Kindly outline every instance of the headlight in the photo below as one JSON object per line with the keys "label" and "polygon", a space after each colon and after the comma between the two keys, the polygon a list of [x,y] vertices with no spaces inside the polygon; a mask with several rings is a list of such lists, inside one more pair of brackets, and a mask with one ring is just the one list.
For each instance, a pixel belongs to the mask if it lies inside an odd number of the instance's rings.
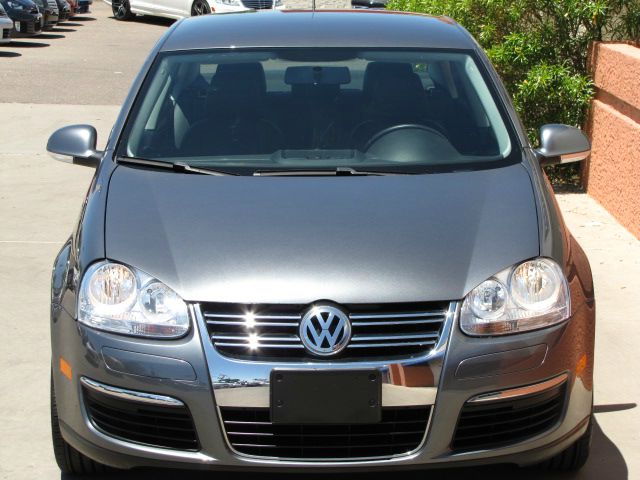
{"label": "headlight", "polygon": [[470,335],[500,335],[532,330],[556,324],[568,319],[570,315],[570,296],[567,282],[560,267],[552,260],[545,258],[537,258],[506,269],[477,286],[466,297],[461,308],[460,324],[463,331]]}
{"label": "headlight", "polygon": [[275,0],[274,2],[274,6],[277,7],[281,6],[283,5],[283,1],[281,0]]}
{"label": "headlight", "polygon": [[118,263],[103,261],[90,266],[82,279],[78,302],[78,319],[81,323],[97,329],[124,334],[148,337],[175,338],[182,336],[189,330],[190,323],[186,304],[173,290],[161,282],[140,271]]}
{"label": "headlight", "polygon": [[215,0],[219,3],[232,6],[240,6],[240,0]]}

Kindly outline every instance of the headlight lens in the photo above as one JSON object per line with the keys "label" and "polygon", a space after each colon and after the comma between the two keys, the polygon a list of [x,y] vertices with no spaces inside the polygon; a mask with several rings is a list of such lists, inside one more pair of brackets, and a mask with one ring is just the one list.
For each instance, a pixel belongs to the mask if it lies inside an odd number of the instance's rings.
{"label": "headlight lens", "polygon": [[21,4],[16,2],[8,1],[7,3],[8,7],[17,10],[22,10],[25,8]]}
{"label": "headlight lens", "polygon": [[232,6],[239,6],[240,4],[240,0],[215,0],[219,3]]}
{"label": "headlight lens", "polygon": [[514,333],[536,329],[556,324],[568,319],[570,315],[570,296],[567,282],[560,267],[552,260],[547,258],[538,258],[520,264],[502,271],[474,288],[465,298],[461,311],[460,323],[463,331],[471,335],[496,335]]}
{"label": "headlight lens", "polygon": [[274,2],[274,6],[277,7],[281,6],[283,5],[283,1],[281,0],[275,0]]}
{"label": "headlight lens", "polygon": [[176,338],[186,334],[190,325],[186,303],[173,290],[161,282],[140,271],[121,264],[106,261],[93,264],[86,272],[81,283],[78,306],[78,321],[96,329],[125,334],[148,337]]}

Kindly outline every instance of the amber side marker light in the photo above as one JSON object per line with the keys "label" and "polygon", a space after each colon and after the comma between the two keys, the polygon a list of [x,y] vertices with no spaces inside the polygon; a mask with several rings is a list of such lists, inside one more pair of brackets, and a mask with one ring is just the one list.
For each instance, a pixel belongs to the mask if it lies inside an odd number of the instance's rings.
{"label": "amber side marker light", "polygon": [[61,373],[69,380],[73,379],[72,378],[72,368],[71,366],[64,358],[60,357],[60,359],[59,364]]}
{"label": "amber side marker light", "polygon": [[584,354],[578,361],[576,365],[576,376],[580,376],[584,371],[586,368],[588,359],[586,354]]}

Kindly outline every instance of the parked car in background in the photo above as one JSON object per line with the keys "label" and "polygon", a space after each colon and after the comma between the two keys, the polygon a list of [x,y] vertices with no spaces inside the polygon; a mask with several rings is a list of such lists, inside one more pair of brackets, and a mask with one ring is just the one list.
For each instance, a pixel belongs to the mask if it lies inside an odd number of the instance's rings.
{"label": "parked car in background", "polygon": [[0,44],[10,43],[11,39],[12,31],[14,26],[13,21],[10,19],[1,3],[0,6]]}
{"label": "parked car in background", "polygon": [[37,5],[31,0],[0,0],[0,5],[1,3],[9,17],[14,23],[14,30],[17,34],[26,35],[34,35],[40,33],[42,29],[42,15]]}
{"label": "parked car in background", "polygon": [[45,30],[52,28],[58,23],[59,17],[59,13],[58,6],[56,0],[33,0],[38,6],[39,11],[42,13],[42,29]]}
{"label": "parked car in background", "polygon": [[381,9],[385,9],[388,2],[388,0],[351,0],[351,4],[353,8],[364,8]]}
{"label": "parked car in background", "polygon": [[70,18],[72,18],[76,15],[77,9],[77,0],[67,0],[68,3],[70,8]]}
{"label": "parked car in background", "polygon": [[66,0],[56,0],[59,12],[59,16],[58,23],[60,23],[66,21],[70,18],[71,14],[71,8],[69,2]]}
{"label": "parked car in background", "polygon": [[85,14],[90,13],[90,5],[92,5],[93,1],[94,0],[77,0],[76,14]]}
{"label": "parked car in background", "polygon": [[192,16],[198,16],[213,13],[239,12],[253,10],[271,10],[283,8],[283,0],[158,0],[154,1],[138,0],[103,0],[112,6],[113,16],[119,20],[131,20],[137,14],[157,16],[176,19]]}
{"label": "parked car in background", "polygon": [[105,467],[166,467],[282,473],[380,471],[489,464],[544,465],[554,470],[576,470],[587,461],[593,428],[595,300],[589,259],[565,225],[543,165],[584,160],[591,150],[587,137],[577,128],[555,124],[541,126],[540,147],[535,150],[495,69],[472,36],[450,18],[352,10],[204,16],[175,23],[157,44],[136,79],[103,151],[98,151],[96,128],[75,124],[54,132],[46,147],[57,159],[96,169],[76,225],[54,262],[51,289],[51,366],[51,420],[55,458],[63,473],[97,474]]}

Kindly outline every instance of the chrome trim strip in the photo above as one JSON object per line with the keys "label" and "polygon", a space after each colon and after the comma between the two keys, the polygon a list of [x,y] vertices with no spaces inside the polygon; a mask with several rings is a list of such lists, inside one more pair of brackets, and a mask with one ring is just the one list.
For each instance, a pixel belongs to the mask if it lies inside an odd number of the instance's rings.
{"label": "chrome trim strip", "polygon": [[358,321],[352,322],[352,326],[362,326],[395,325],[408,325],[419,324],[440,323],[444,320],[440,319],[434,320],[428,320],[411,320],[389,321],[376,321],[366,322]]}
{"label": "chrome trim strip", "polygon": [[[298,327],[299,323],[297,322],[254,322],[253,326],[270,326],[293,327]],[[213,325],[233,325],[242,326],[246,325],[246,321],[234,321],[212,320],[207,320],[206,323]]]}
{"label": "chrome trim strip", "polygon": [[[205,313],[203,317],[210,318],[232,318],[243,319],[252,318],[256,320],[264,319],[267,320],[301,320],[302,316],[292,315],[261,315],[239,314],[227,314]],[[237,323],[243,323],[242,321]]]}
{"label": "chrome trim strip", "polygon": [[[304,349],[303,345],[299,344],[264,344],[259,343],[255,344],[255,348],[271,348],[294,349]],[[234,348],[246,348],[249,346],[248,343],[236,343],[220,342],[216,341],[215,346],[227,347]]]}
{"label": "chrome trim strip", "polygon": [[567,381],[569,375],[565,373],[551,379],[537,384],[521,387],[495,392],[488,393],[479,395],[471,398],[467,403],[479,403],[503,400],[536,394],[553,388]]}
{"label": "chrome trim strip", "polygon": [[374,319],[378,318],[382,319],[387,318],[409,318],[432,317],[446,317],[447,311],[445,310],[437,310],[439,311],[427,312],[416,313],[382,314],[353,314],[349,315],[350,320],[370,319]]}
{"label": "chrome trim strip", "polygon": [[346,348],[383,348],[390,347],[413,346],[418,346],[423,345],[434,344],[434,341],[424,340],[426,341],[402,342],[396,342],[374,343],[350,344]]}
{"label": "chrome trim strip", "polygon": [[177,399],[171,397],[143,392],[128,390],[100,383],[83,376],[79,378],[82,385],[105,395],[125,400],[149,404],[176,407],[176,406],[183,407],[185,406],[183,402]]}
{"label": "chrome trim strip", "polygon": [[366,341],[389,340],[399,340],[401,341],[407,339],[421,339],[438,338],[439,333],[425,333],[423,334],[389,335],[356,335],[352,336],[351,341]]}

